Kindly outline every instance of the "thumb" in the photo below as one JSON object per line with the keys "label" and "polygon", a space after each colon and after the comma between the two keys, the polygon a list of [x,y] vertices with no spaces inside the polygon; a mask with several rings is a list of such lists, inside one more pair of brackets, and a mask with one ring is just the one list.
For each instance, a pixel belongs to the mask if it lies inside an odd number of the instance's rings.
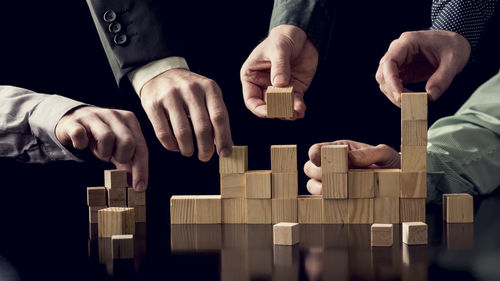
{"label": "thumb", "polygon": [[425,87],[430,96],[431,100],[437,100],[450,85],[452,81],[458,72],[455,68],[450,61],[442,61],[436,70],[431,76],[428,80]]}
{"label": "thumb", "polygon": [[291,72],[290,59],[290,52],[283,50],[279,50],[273,53],[275,54],[270,58],[271,62],[271,82],[273,86],[278,87],[284,87],[289,85],[290,81]]}
{"label": "thumb", "polygon": [[349,151],[349,165],[356,167],[367,167],[374,164],[381,166],[386,166],[392,163],[397,154],[393,149],[386,145],[378,145],[355,150]]}

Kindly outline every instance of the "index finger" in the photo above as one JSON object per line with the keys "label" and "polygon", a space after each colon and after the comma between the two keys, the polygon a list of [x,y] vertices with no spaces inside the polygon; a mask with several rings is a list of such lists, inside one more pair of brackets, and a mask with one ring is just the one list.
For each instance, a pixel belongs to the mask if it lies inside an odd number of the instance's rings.
{"label": "index finger", "polygon": [[132,131],[136,141],[136,145],[135,152],[132,158],[131,162],[132,184],[133,188],[137,191],[141,192],[146,190],[148,183],[149,172],[148,163],[149,158],[147,145],[141,129],[140,125],[136,119],[135,119],[128,122],[127,125]]}
{"label": "index finger", "polygon": [[267,118],[267,106],[264,100],[264,92],[261,87],[248,81],[241,80],[244,100],[246,106],[252,113],[261,118]]}
{"label": "index finger", "polygon": [[226,157],[230,155],[233,143],[231,133],[229,117],[227,110],[222,97],[222,92],[216,84],[212,84],[207,90],[206,100],[206,104],[208,111],[209,116],[214,132],[214,137],[218,155]]}

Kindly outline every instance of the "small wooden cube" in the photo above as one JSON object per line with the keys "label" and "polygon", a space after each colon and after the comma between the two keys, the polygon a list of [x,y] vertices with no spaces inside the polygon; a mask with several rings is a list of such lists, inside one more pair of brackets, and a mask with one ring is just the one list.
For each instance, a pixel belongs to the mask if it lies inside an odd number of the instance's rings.
{"label": "small wooden cube", "polygon": [[297,198],[298,192],[298,172],[292,172],[290,173],[272,173],[272,198]]}
{"label": "small wooden cube", "polygon": [[322,214],[323,212],[323,220],[322,218],[324,224],[343,224],[347,223],[348,219],[348,200],[342,199],[323,199],[323,209]]}
{"label": "small wooden cube", "polygon": [[428,243],[428,228],[426,223],[420,222],[403,222],[402,225],[403,234],[402,238],[402,242],[408,245],[423,245]]}
{"label": "small wooden cube", "polygon": [[331,173],[322,173],[322,192],[323,198],[328,199],[348,199],[348,173]]}
{"label": "small wooden cube", "polygon": [[226,199],[222,199],[222,223],[229,224],[239,224],[246,223],[247,219],[246,212],[246,200],[242,198],[230,198]]}
{"label": "small wooden cube", "polygon": [[379,198],[384,197],[399,198],[400,192],[400,183],[401,169],[374,169],[375,175],[375,197]]}
{"label": "small wooden cube", "polygon": [[401,181],[400,198],[427,198],[427,174],[425,170],[424,171],[414,172],[401,172]]}
{"label": "small wooden cube", "polygon": [[144,205],[138,205],[133,207],[135,211],[135,222],[138,223],[142,223],[146,222],[146,206]]}
{"label": "small wooden cube", "polygon": [[361,199],[348,199],[348,211],[347,224],[372,224],[374,219],[374,199],[368,199],[365,198]]}
{"label": "small wooden cube", "polygon": [[473,198],[470,194],[464,193],[458,193],[456,194],[443,194],[443,218],[446,222],[451,223],[472,223],[474,219],[473,202]]}
{"label": "small wooden cube", "polygon": [[425,199],[415,198],[400,198],[400,222],[414,222],[416,221],[425,222],[425,216],[426,212]]}
{"label": "small wooden cube", "polygon": [[297,145],[272,145],[270,149],[271,151],[271,167],[272,173],[297,173]]}
{"label": "small wooden cube", "polygon": [[245,223],[252,224],[271,224],[272,218],[272,199],[247,199],[246,204],[247,222]]}
{"label": "small wooden cube", "polygon": [[375,198],[375,183],[374,172],[368,169],[351,169],[348,173],[348,198]]}
{"label": "small wooden cube", "polygon": [[106,170],[104,171],[105,179],[105,186],[107,189],[120,188],[126,188],[128,187],[127,178],[127,171],[123,170],[118,170],[114,169],[116,170]]}
{"label": "small wooden cube", "polygon": [[117,188],[109,189],[111,188],[106,188],[108,197],[108,206],[111,207],[127,207],[127,188]]}
{"label": "small wooden cube", "polygon": [[427,120],[428,118],[427,112],[428,112],[428,93],[402,93],[401,98],[401,120]]}
{"label": "small wooden cube", "polygon": [[99,237],[111,237],[112,235],[127,234],[135,234],[135,213],[134,208],[116,207],[112,207],[108,208],[105,208],[98,211],[98,229]]}
{"label": "small wooden cube", "polygon": [[298,223],[288,222],[281,222],[273,225],[273,244],[278,245],[293,245],[299,243],[299,235],[300,231]]}
{"label": "small wooden cube", "polygon": [[300,195],[297,200],[298,202],[298,222],[302,224],[322,224],[322,215],[323,201],[322,196],[318,195]]}
{"label": "small wooden cube", "polygon": [[106,188],[104,187],[87,187],[87,204],[89,207],[98,206],[105,206],[106,204]]}
{"label": "small wooden cube", "polygon": [[396,224],[400,222],[400,215],[399,198],[395,197],[380,197],[374,199],[374,223],[382,223],[386,224],[388,223],[392,224]]}
{"label": "small wooden cube", "polygon": [[245,173],[235,173],[231,174],[220,174],[220,180],[221,198],[245,198],[246,194],[246,178]]}
{"label": "small wooden cube", "polygon": [[402,146],[427,146],[427,120],[402,120],[401,128]]}
{"label": "small wooden cube", "polygon": [[293,86],[285,87],[278,87],[268,86],[268,87],[265,93],[265,97],[267,108],[267,118],[293,118],[294,114],[294,101]]}
{"label": "small wooden cube", "polygon": [[107,206],[105,205],[103,206],[90,206],[89,209],[89,223],[97,223],[98,221],[98,211],[102,209],[107,208]]}
{"label": "small wooden cube", "polygon": [[426,171],[427,153],[427,147],[424,145],[420,146],[401,146],[401,169],[403,172],[414,171]]}
{"label": "small wooden cube", "polygon": [[389,246],[389,247],[393,245],[393,225],[391,224],[380,224],[376,223],[371,225],[371,246]]}
{"label": "small wooden cube", "polygon": [[257,170],[255,171],[248,171],[245,173],[246,183],[246,198],[259,199],[271,199],[271,170]]}
{"label": "small wooden cube", "polygon": [[176,196],[172,196],[170,200],[170,220],[171,224],[194,224],[196,221],[195,211],[196,201],[197,196],[193,195],[182,196],[178,195]]}
{"label": "small wooden cube", "polygon": [[272,224],[277,223],[285,221],[292,222],[298,222],[297,215],[297,199],[272,199]]}
{"label": "small wooden cube", "polygon": [[134,244],[133,235],[131,234],[127,234],[123,235],[115,235],[111,236],[112,246],[113,259],[133,259],[134,257]]}
{"label": "small wooden cube", "polygon": [[233,146],[232,149],[231,155],[227,157],[220,157],[219,162],[219,172],[222,174],[241,173],[245,173],[248,169],[248,146]]}
{"label": "small wooden cube", "polygon": [[146,192],[138,192],[136,191],[132,188],[128,188],[127,191],[127,205],[130,207],[141,206],[145,206],[146,204]]}
{"label": "small wooden cube", "polygon": [[222,220],[222,204],[220,195],[198,195],[196,198],[196,206],[195,210],[196,222],[198,224],[220,224]]}
{"label": "small wooden cube", "polygon": [[331,173],[348,173],[348,145],[323,145],[321,148],[321,162],[322,174]]}

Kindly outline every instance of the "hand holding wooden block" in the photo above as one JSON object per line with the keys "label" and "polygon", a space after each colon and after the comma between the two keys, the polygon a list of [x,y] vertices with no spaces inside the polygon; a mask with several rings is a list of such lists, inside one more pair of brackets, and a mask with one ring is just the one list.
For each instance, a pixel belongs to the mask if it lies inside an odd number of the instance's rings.
{"label": "hand holding wooden block", "polygon": [[374,246],[392,246],[393,244],[393,225],[391,224],[376,224],[378,223],[371,225],[371,245]]}
{"label": "hand holding wooden block", "polygon": [[291,245],[299,243],[299,223],[284,222],[280,222],[273,226],[273,244],[280,245]]}
{"label": "hand holding wooden block", "polygon": [[265,93],[265,99],[267,106],[267,118],[293,118],[294,114],[294,99],[293,88],[292,86],[286,87],[278,87],[268,86],[268,87]]}
{"label": "hand holding wooden block", "polygon": [[427,120],[428,118],[427,110],[428,106],[428,93],[402,93],[401,98],[401,120]]}
{"label": "hand holding wooden block", "polygon": [[338,173],[348,173],[348,145],[323,145],[321,148],[321,164],[322,174],[331,172]]}
{"label": "hand holding wooden block", "polygon": [[427,230],[427,224],[426,224],[422,222],[403,222],[402,227],[403,232],[403,236],[402,239],[403,243],[410,245],[418,245],[427,244],[428,237]]}

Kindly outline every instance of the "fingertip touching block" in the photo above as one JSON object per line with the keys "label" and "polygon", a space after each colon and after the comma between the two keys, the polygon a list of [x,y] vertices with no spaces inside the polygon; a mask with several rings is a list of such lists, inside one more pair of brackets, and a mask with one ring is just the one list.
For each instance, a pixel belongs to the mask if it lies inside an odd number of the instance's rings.
{"label": "fingertip touching block", "polygon": [[170,214],[171,224],[194,224],[196,220],[195,213],[196,196],[190,195],[177,195],[171,197],[170,202]]}
{"label": "fingertip touching block", "polygon": [[146,192],[138,192],[136,191],[132,188],[128,188],[127,191],[127,205],[130,207],[141,206],[145,206],[146,204]]}
{"label": "fingertip touching block", "polygon": [[127,171],[123,170],[119,170],[115,169],[116,170],[106,170],[104,171],[105,179],[105,187],[109,189],[118,188],[124,188],[128,187],[127,180]]}
{"label": "fingertip touching block", "polygon": [[297,145],[271,145],[271,167],[272,173],[290,173],[297,172]]}
{"label": "fingertip touching block", "polygon": [[98,211],[98,229],[99,237],[111,237],[112,235],[125,234],[135,234],[135,213],[134,208],[118,207],[110,207]]}
{"label": "fingertip touching block", "polygon": [[402,93],[401,100],[401,120],[428,120],[428,93]]}
{"label": "fingertip touching block", "polygon": [[451,223],[472,223],[474,219],[473,202],[473,198],[470,194],[464,193],[458,193],[456,194],[443,194],[443,218],[446,222]]}
{"label": "fingertip touching block", "polygon": [[298,223],[288,222],[281,222],[273,225],[273,244],[278,245],[293,245],[299,243],[299,235],[300,231]]}
{"label": "fingertip touching block", "polygon": [[246,194],[246,177],[245,173],[233,173],[231,174],[220,174],[220,180],[221,198],[245,198]]}
{"label": "fingertip touching block", "polygon": [[254,171],[247,171],[245,174],[246,184],[246,198],[259,199],[267,199],[271,198],[271,170],[256,170]]}
{"label": "fingertip touching block", "polygon": [[348,145],[323,145],[321,148],[321,168],[323,174],[332,172],[337,173],[348,173]]}
{"label": "fingertip touching block", "polygon": [[106,204],[106,188],[104,187],[87,187],[87,204],[89,207],[98,206],[105,206]]}
{"label": "fingertip touching block", "polygon": [[219,172],[222,174],[241,173],[245,173],[248,169],[248,146],[233,146],[231,154],[227,157],[219,157]]}
{"label": "fingertip touching block", "polygon": [[403,234],[402,238],[402,242],[408,245],[423,245],[428,243],[428,228],[426,223],[420,222],[403,222],[402,227]]}
{"label": "fingertip touching block", "polygon": [[375,185],[374,172],[368,169],[351,169],[348,173],[348,198],[373,198],[375,195]]}
{"label": "fingertip touching block", "polygon": [[300,195],[297,200],[298,202],[298,222],[302,224],[322,224],[322,209],[323,207],[322,196],[318,195]]}
{"label": "fingertip touching block", "polygon": [[391,224],[382,224],[376,223],[371,225],[371,246],[385,246],[389,247],[393,245],[393,225]]}
{"label": "fingertip touching block", "polygon": [[133,235],[131,234],[127,234],[123,235],[115,235],[111,236],[112,247],[113,259],[133,259],[134,257],[134,244]]}
{"label": "fingertip touching block", "polygon": [[196,205],[195,209],[196,215],[196,224],[220,224],[222,220],[222,203],[220,195],[198,195],[196,198]]}
{"label": "fingertip touching block", "polygon": [[294,101],[293,86],[285,87],[278,87],[268,86],[268,87],[265,93],[265,97],[267,108],[267,118],[293,118],[294,114]]}

